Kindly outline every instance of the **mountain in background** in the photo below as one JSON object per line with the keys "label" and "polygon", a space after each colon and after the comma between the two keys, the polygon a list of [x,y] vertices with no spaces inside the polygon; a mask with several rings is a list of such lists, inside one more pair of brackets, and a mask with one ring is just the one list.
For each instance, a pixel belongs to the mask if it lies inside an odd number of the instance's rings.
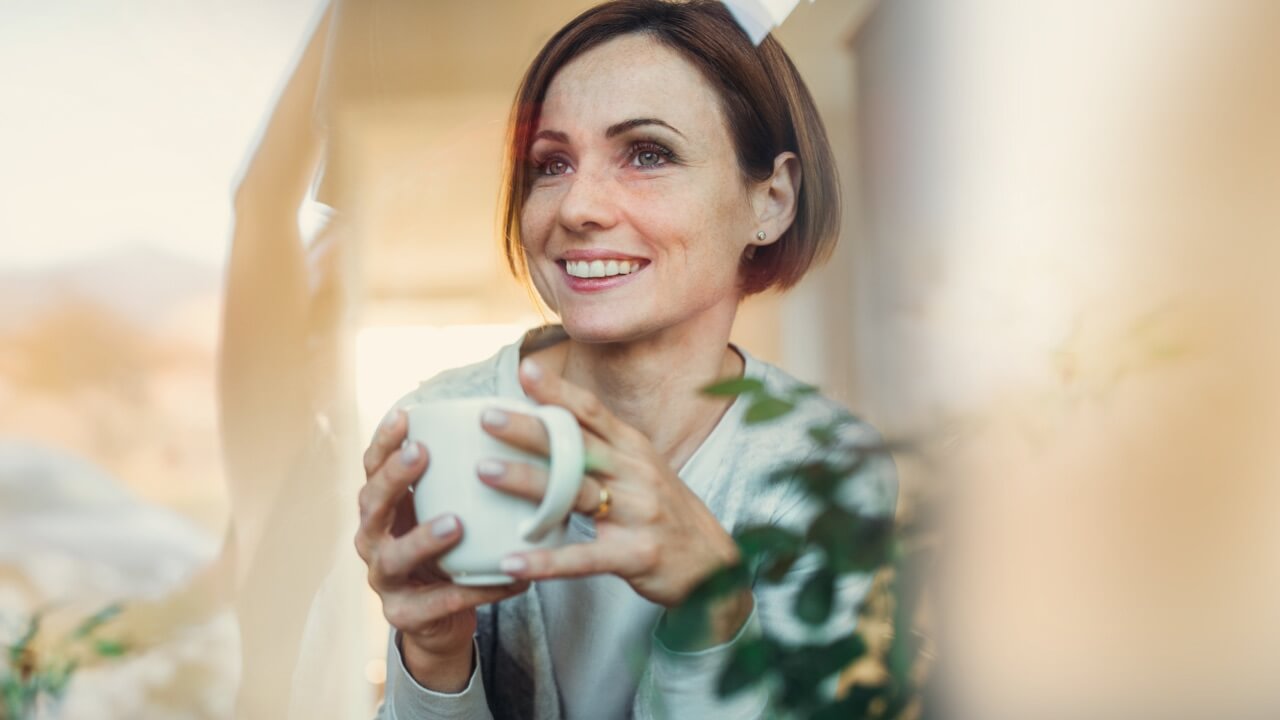
{"label": "mountain in background", "polygon": [[163,330],[175,309],[214,297],[221,291],[222,274],[219,268],[144,245],[135,245],[115,251],[49,267],[19,270],[0,270],[0,332],[11,331],[29,324],[62,304],[72,300],[92,305],[146,331]]}

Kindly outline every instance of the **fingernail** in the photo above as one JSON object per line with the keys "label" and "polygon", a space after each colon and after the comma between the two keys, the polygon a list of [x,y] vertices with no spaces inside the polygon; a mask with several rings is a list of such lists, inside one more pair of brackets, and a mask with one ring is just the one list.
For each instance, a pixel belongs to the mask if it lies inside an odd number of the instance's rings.
{"label": "fingernail", "polygon": [[458,527],[457,519],[451,515],[446,515],[433,521],[431,525],[431,531],[434,537],[445,537],[455,532]]}
{"label": "fingernail", "polygon": [[521,362],[521,371],[529,380],[539,380],[542,376],[542,369],[532,358],[527,358]]}
{"label": "fingernail", "polygon": [[411,442],[400,451],[400,459],[403,465],[411,465],[417,461],[421,455],[421,448],[419,444],[415,442]]}
{"label": "fingernail", "polygon": [[505,474],[505,466],[502,462],[490,459],[481,460],[477,465],[477,471],[480,476],[493,479],[499,478]]}
{"label": "fingernail", "polygon": [[380,423],[380,429],[390,429],[397,421],[401,411],[400,408],[392,408],[383,418]]}
{"label": "fingernail", "polygon": [[497,409],[491,408],[485,410],[482,415],[482,423],[490,427],[499,428],[506,426],[508,421],[508,417],[506,413]]}
{"label": "fingernail", "polygon": [[499,568],[502,572],[509,573],[518,573],[527,569],[528,565],[524,558],[517,556],[510,556],[501,560],[499,564]]}

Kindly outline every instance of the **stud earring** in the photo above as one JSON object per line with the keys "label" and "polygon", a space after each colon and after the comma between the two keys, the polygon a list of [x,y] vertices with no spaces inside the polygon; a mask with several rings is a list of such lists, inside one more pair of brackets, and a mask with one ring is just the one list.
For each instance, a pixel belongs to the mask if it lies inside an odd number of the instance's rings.
{"label": "stud earring", "polygon": [[757,241],[763,242],[767,239],[767,235],[765,231],[759,230],[755,236]]}

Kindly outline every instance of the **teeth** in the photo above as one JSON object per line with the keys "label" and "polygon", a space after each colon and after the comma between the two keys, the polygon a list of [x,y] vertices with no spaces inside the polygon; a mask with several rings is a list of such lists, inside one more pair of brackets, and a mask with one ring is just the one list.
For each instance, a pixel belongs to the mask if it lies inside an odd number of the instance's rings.
{"label": "teeth", "polygon": [[566,261],[565,265],[567,273],[572,276],[582,278],[595,278],[629,274],[640,268],[640,263],[635,261],[611,259],[606,261],[602,260],[586,261]]}

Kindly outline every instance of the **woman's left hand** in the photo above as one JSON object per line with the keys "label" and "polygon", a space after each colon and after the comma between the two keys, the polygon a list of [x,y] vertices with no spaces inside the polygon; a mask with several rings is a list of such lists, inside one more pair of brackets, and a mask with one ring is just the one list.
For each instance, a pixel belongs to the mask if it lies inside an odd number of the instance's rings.
{"label": "woman's left hand", "polygon": [[[611,508],[596,521],[597,541],[511,555],[502,564],[503,571],[522,579],[567,578],[609,573],[625,579],[639,595],[668,608],[680,604],[705,577],[738,559],[738,546],[702,501],[683,482],[643,434],[617,418],[592,393],[556,376],[543,373],[528,359],[521,366],[520,379],[527,394],[538,403],[560,405],[573,413],[583,428],[587,473],[573,509],[591,516],[600,508],[602,486],[608,490]],[[545,470],[522,462],[481,462],[479,477],[493,488],[537,502],[543,497],[546,484]],[[493,410],[485,414],[485,431],[510,445],[544,456],[548,453],[547,434],[540,421],[530,415]]]}

